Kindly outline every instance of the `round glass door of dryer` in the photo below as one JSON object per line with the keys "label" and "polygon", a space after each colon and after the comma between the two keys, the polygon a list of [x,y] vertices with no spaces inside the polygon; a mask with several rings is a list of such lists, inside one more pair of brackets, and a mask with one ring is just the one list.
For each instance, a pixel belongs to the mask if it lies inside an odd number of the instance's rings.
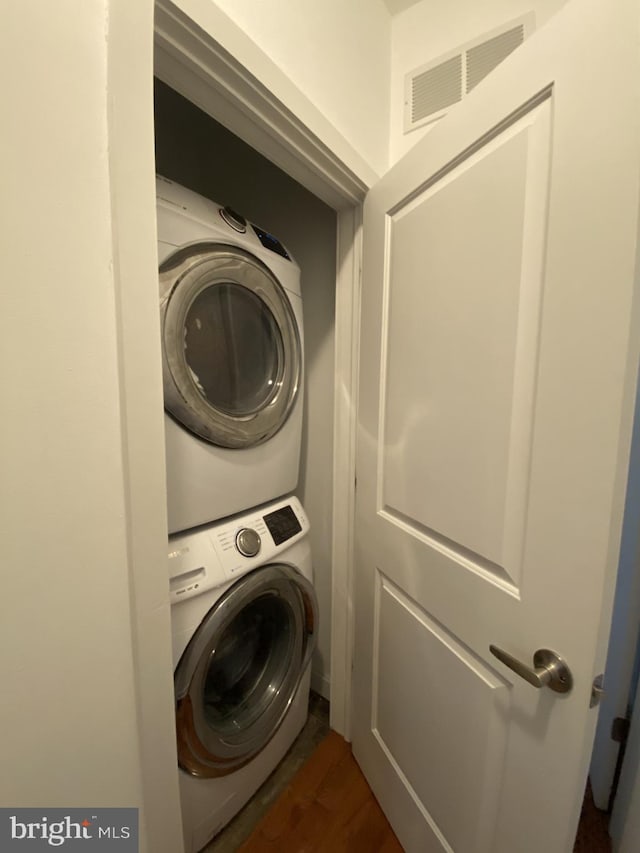
{"label": "round glass door of dryer", "polygon": [[271,271],[252,255],[238,248],[219,244],[201,243],[183,247],[166,259],[160,267],[161,310],[163,345],[163,376],[165,407],[176,420],[199,437],[222,447],[245,448],[261,443],[275,434],[287,421],[297,398],[302,368],[300,335],[289,297]]}
{"label": "round glass door of dryer", "polygon": [[271,565],[256,570],[240,579],[210,610],[183,653],[175,672],[178,757],[181,768],[194,776],[209,777],[225,775],[239,768],[261,751],[273,737],[289,709],[316,643],[317,627],[317,601],[312,585],[291,566]]}

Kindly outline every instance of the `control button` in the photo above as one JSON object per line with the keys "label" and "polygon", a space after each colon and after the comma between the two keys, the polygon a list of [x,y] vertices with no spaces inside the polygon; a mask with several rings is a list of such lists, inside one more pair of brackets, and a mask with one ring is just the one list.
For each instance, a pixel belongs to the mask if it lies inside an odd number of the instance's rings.
{"label": "control button", "polygon": [[259,535],[253,528],[243,528],[236,534],[236,548],[244,557],[254,557],[259,553],[261,546],[261,540]]}
{"label": "control button", "polygon": [[247,224],[246,219],[240,214],[229,207],[224,208],[219,210],[221,216],[227,224],[240,233],[245,233]]}

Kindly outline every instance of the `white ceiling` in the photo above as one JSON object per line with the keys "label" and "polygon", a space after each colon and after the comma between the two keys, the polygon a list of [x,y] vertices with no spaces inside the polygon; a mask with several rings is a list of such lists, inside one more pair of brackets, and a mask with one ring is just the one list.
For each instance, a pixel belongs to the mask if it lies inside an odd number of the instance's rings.
{"label": "white ceiling", "polygon": [[384,0],[384,2],[389,11],[392,15],[396,14],[405,10],[411,6],[416,4],[422,0]]}

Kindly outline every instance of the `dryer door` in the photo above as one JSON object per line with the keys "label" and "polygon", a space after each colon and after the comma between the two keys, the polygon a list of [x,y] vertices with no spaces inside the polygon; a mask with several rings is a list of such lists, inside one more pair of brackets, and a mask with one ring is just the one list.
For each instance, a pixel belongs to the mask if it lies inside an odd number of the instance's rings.
{"label": "dryer door", "polygon": [[197,243],[180,248],[165,260],[160,267],[160,283],[163,348],[163,372],[165,407],[174,418],[193,433],[214,444],[230,448],[246,448],[267,440],[281,428],[291,412],[297,396],[302,371],[300,338],[296,320],[287,294],[270,270],[252,255],[236,247],[213,243]]}
{"label": "dryer door", "polygon": [[194,776],[205,777],[221,776],[233,772],[252,758],[268,743],[284,719],[308,664],[317,640],[317,603],[314,588],[302,575],[290,566],[278,564],[262,567],[245,576],[227,591],[208,613],[185,650],[175,672],[178,757],[180,767]]}

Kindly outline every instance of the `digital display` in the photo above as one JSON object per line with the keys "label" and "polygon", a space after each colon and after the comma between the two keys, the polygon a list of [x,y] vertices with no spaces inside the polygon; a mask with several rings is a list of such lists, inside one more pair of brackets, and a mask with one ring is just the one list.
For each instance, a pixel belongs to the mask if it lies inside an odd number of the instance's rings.
{"label": "digital display", "polygon": [[267,248],[290,261],[290,257],[282,244],[272,235],[254,226],[252,226],[255,233],[262,244],[266,248]]}
{"label": "digital display", "polygon": [[273,539],[275,545],[279,545],[300,532],[302,528],[291,506],[286,506],[264,516],[264,520],[269,531]]}

